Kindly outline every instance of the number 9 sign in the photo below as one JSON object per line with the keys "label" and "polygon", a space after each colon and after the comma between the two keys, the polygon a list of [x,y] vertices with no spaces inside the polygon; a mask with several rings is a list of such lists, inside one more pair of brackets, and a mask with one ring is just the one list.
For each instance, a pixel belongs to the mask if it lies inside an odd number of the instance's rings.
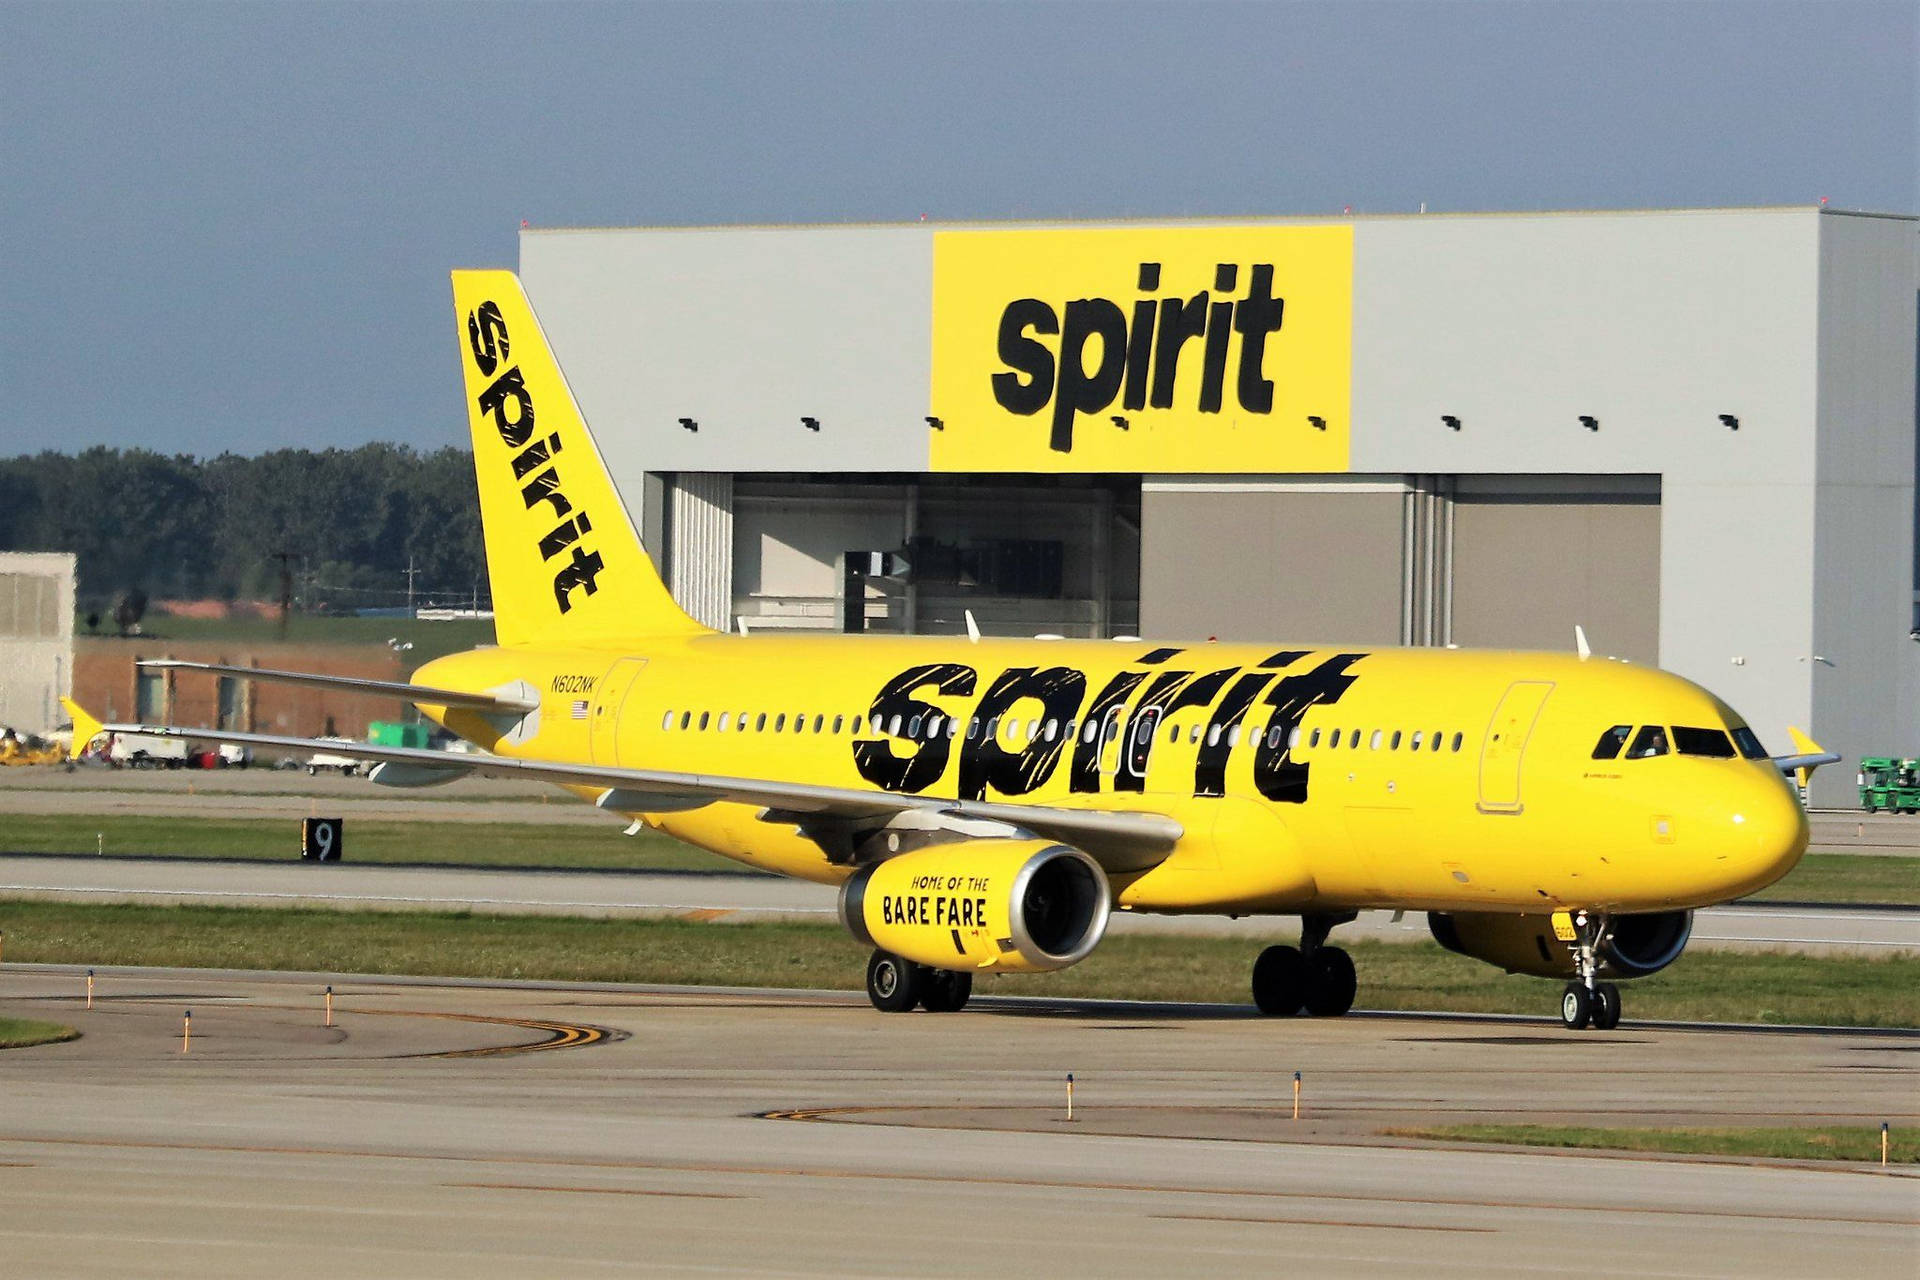
{"label": "number 9 sign", "polygon": [[342,858],[343,838],[343,821],[338,818],[315,818],[302,819],[301,834],[301,855],[303,860],[318,861],[338,861]]}

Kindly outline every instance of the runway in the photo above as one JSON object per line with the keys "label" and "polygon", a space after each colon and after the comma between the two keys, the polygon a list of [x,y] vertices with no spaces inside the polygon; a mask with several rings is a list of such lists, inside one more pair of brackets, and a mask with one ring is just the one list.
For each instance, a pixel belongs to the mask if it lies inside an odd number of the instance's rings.
{"label": "runway", "polygon": [[[858,995],[520,984],[139,970],[103,973],[94,1010],[81,1009],[77,969],[0,968],[0,1012],[72,1022],[82,1040],[0,1055],[0,1251],[16,1274],[147,1276],[261,1273],[438,1276],[505,1273],[925,1276],[1262,1273],[1470,1275],[1911,1276],[1920,1260],[1920,1181],[1914,1170],[1442,1148],[1392,1139],[1386,1127],[1480,1118],[1674,1124],[1918,1123],[1920,1035],[1632,1029],[1573,1037],[1540,1020],[1371,1017],[1277,1023],[1223,1007],[989,1000],[961,1015],[879,1016]],[[547,1048],[558,1028],[597,1032],[583,1048]],[[321,983],[336,984],[336,1027],[322,1027]],[[1292,1071],[1303,1072],[1304,1118],[1289,1119]],[[1076,1119],[1064,1120],[1066,1072],[1076,1073]],[[194,1040],[180,1052],[181,1013],[192,1008]]]}
{"label": "runway", "polygon": [[[723,920],[834,920],[835,891],[830,887],[754,874],[562,871],[244,861],[97,858],[82,856],[0,856],[0,895],[87,901],[194,902],[234,905],[297,905],[389,910],[473,910],[508,913],[651,917],[684,916]],[[1879,955],[1905,950],[1920,952],[1920,910],[1737,904],[1698,911],[1691,946]],[[1157,916],[1116,913],[1114,931],[1273,938],[1297,932],[1297,919],[1268,917]],[[1386,911],[1371,911],[1341,929],[1340,937],[1411,941],[1429,937],[1423,914],[1414,912],[1397,921]]]}

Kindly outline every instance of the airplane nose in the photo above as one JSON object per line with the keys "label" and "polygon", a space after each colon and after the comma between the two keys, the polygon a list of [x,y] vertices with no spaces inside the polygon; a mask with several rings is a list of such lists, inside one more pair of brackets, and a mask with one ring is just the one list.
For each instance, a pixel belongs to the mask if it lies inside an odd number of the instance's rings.
{"label": "airplane nose", "polygon": [[1728,821],[1741,833],[1728,843],[1723,865],[1735,884],[1729,896],[1742,896],[1774,883],[1793,869],[1808,845],[1810,834],[1807,814],[1791,788],[1782,780],[1760,775],[1742,793],[1731,809]]}

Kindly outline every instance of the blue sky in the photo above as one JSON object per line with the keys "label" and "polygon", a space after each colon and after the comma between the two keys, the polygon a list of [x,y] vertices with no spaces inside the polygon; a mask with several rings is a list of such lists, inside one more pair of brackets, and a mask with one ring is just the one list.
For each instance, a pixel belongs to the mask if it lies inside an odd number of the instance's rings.
{"label": "blue sky", "polygon": [[457,266],[515,266],[520,220],[543,226],[1327,213],[1645,207],[1807,203],[1920,212],[1920,3],[1793,3],[740,4],[30,4],[7,1],[0,53],[0,202],[8,248],[0,301],[0,454],[107,444],[206,454],[398,441],[426,448],[465,442],[446,271]]}

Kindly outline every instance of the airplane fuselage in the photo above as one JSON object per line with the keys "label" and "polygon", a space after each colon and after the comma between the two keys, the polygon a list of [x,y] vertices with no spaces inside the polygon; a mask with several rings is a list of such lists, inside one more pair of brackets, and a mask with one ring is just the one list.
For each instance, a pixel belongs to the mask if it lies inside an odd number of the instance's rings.
{"label": "airplane fuselage", "polygon": [[[642,650],[493,648],[436,660],[415,678],[446,687],[537,692],[538,716],[513,725],[468,711],[428,709],[450,729],[504,755],[975,800],[1167,814],[1185,831],[1171,855],[1147,871],[1112,877],[1116,906],[1148,912],[1320,912],[1382,907],[1443,911],[1660,910],[1724,901],[1779,878],[1805,850],[1806,817],[1775,766],[1731,747],[1742,721],[1709,693],[1671,674],[1610,660],[1531,652],[1095,641],[961,640],[943,637],[711,636],[666,638]],[[725,803],[634,816],[675,837],[753,866],[837,884],[853,869],[797,826],[750,804]],[[1656,756],[1596,758],[1596,743],[1618,725],[1629,739],[1654,726],[1669,748]],[[1676,750],[1682,728],[1719,736],[1714,755]]]}

